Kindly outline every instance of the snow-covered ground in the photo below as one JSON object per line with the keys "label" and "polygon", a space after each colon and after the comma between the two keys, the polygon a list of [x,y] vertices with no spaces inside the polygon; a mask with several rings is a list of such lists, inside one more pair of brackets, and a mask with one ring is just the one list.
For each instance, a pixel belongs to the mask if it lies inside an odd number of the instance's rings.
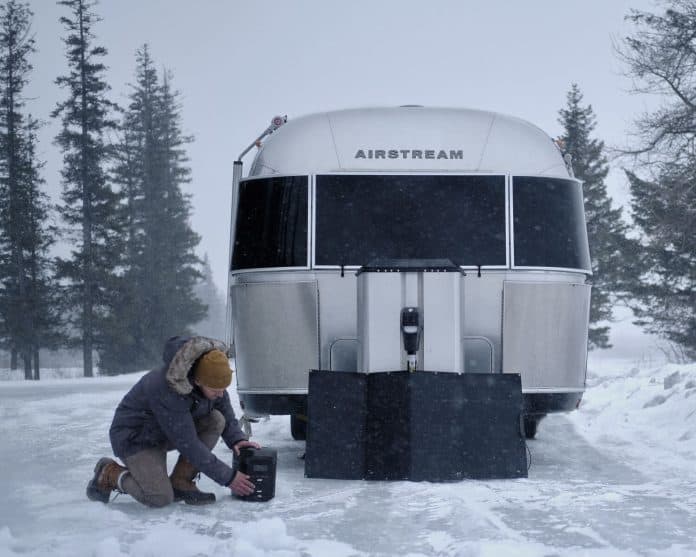
{"label": "snow-covered ground", "polygon": [[[205,555],[264,556],[440,555],[451,556],[696,556],[696,365],[635,365],[602,360],[591,363],[587,392],[578,413],[550,416],[540,424],[538,438],[528,444],[533,458],[528,479],[445,483],[337,481],[309,479],[303,477],[302,443],[290,439],[288,417],[274,417],[255,426],[255,439],[279,451],[279,472],[275,498],[267,503],[247,503],[231,498],[228,491],[203,478],[201,488],[217,493],[218,504],[196,508],[180,504],[157,510],[144,508],[124,494],[108,505],[88,501],[83,491],[98,457],[110,454],[107,431],[116,404],[137,377],[51,379],[48,371],[41,382],[0,381],[0,556],[201,556]],[[222,459],[231,460],[231,453],[221,445],[215,450]]]}

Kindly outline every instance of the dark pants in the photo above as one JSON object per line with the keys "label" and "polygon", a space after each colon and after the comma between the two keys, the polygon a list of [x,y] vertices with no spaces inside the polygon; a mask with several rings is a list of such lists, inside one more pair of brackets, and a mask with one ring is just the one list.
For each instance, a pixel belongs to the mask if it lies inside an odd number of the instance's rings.
{"label": "dark pants", "polygon": [[[123,459],[128,471],[121,482],[121,486],[125,492],[144,505],[152,507],[163,507],[172,503],[174,498],[172,486],[167,471],[167,451],[173,449],[163,446],[143,450]],[[217,410],[213,410],[209,415],[198,419],[195,424],[199,439],[210,449],[214,448],[225,426],[224,416]]]}

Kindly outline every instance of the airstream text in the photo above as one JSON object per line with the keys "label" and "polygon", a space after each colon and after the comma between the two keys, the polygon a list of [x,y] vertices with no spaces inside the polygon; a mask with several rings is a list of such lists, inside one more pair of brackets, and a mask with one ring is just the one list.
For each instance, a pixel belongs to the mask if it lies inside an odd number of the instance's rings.
{"label": "airstream text", "polygon": [[463,150],[451,150],[447,151],[443,150],[427,149],[423,150],[415,149],[403,149],[399,150],[395,149],[383,150],[385,149],[359,149],[356,153],[354,158],[359,159],[424,159],[463,159]]}

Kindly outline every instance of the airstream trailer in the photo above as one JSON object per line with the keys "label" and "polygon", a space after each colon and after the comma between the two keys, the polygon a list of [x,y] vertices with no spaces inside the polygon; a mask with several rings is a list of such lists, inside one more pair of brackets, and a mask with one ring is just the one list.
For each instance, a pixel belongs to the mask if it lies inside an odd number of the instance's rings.
{"label": "airstream trailer", "polygon": [[[585,388],[591,271],[581,182],[574,178],[556,143],[540,129],[520,119],[486,111],[411,107],[356,109],[314,114],[287,121],[278,118],[253,145],[259,147],[247,176],[243,177],[241,157],[235,163],[230,236],[228,326],[236,357],[238,394],[246,415],[290,414],[293,436],[302,439],[309,369],[379,372],[379,363],[365,352],[369,337],[370,350],[388,351],[401,341],[390,325],[400,317],[370,304],[376,300],[422,308],[422,340],[418,354],[418,369],[473,373],[519,373],[522,379],[526,435],[533,438],[538,421],[548,413],[575,409]],[[460,271],[455,279],[429,283],[403,276],[380,288],[360,283],[360,269],[378,260],[433,260],[450,260]],[[406,369],[406,355],[400,352],[395,359]]]}

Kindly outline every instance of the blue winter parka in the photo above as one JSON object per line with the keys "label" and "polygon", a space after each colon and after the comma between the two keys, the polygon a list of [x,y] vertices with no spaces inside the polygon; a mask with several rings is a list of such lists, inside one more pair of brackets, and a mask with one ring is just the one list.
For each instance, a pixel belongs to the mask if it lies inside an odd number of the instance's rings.
{"label": "blue winter parka", "polygon": [[192,384],[191,367],[199,357],[213,349],[227,351],[226,345],[222,342],[204,337],[172,337],[166,343],[163,355],[164,365],[145,374],[124,397],[116,409],[109,433],[114,454],[122,459],[147,448],[164,447],[168,449],[177,449],[195,468],[221,485],[228,486],[234,475],[233,469],[216,457],[198,437],[195,427],[195,420],[217,410],[221,412],[226,422],[221,437],[228,447],[232,448],[237,442],[247,439],[239,426],[227,392],[219,399],[209,400]]}

